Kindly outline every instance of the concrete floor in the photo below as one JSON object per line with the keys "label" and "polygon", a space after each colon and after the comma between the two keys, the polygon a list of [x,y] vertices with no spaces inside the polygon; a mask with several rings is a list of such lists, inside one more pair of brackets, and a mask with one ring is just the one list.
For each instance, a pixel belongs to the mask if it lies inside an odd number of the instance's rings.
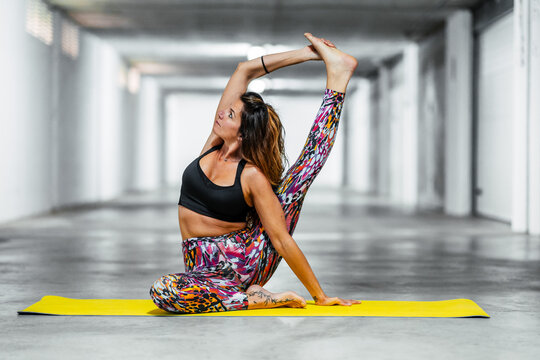
{"label": "concrete floor", "polygon": [[[86,206],[0,225],[0,262],[2,278],[0,285],[0,357],[4,359],[123,358],[226,359],[230,358],[369,359],[540,359],[540,238],[512,233],[508,225],[487,220],[449,217],[427,212],[416,214],[376,199],[349,193],[325,192],[313,187],[309,192],[294,236],[328,295],[367,300],[431,300],[471,298],[491,315],[491,319],[397,318],[359,317],[355,318],[233,317],[203,318],[18,316],[16,312],[39,300],[44,294],[80,298],[148,298],[149,287],[161,274],[183,271],[176,205],[178,189],[167,189],[152,193],[134,194],[97,206]],[[307,291],[284,261],[266,287],[271,291],[293,290],[311,300]]]}

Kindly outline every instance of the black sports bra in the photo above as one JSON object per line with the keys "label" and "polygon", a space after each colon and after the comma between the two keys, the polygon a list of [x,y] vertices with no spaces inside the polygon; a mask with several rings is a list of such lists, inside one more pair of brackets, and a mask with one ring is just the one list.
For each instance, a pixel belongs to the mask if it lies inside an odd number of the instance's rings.
{"label": "black sports bra", "polygon": [[240,177],[242,171],[247,161],[242,158],[238,164],[234,184],[230,186],[221,186],[214,183],[207,177],[200,166],[199,160],[209,153],[221,148],[222,144],[213,147],[198,157],[186,167],[182,176],[182,183],[178,205],[184,206],[198,213],[214,218],[230,222],[245,222],[247,213],[250,208],[245,201],[241,186]]}

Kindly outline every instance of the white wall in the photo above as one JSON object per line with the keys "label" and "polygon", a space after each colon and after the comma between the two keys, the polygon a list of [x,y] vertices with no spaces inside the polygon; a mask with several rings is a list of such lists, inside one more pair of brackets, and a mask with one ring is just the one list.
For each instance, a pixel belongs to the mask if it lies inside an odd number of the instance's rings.
{"label": "white wall", "polygon": [[[98,92],[97,97],[91,104],[96,108],[97,141],[98,189],[98,201],[111,199],[119,195],[124,191],[121,174],[124,170],[123,165],[129,161],[134,161],[128,155],[123,152],[125,137],[125,127],[131,124],[124,122],[122,103],[122,97],[128,93],[119,86],[118,80],[123,64],[117,52],[108,44],[100,41],[98,46],[93,55],[96,60],[97,68],[92,69],[93,75],[98,74],[94,91]],[[82,82],[78,85],[83,88],[86,84]]]}
{"label": "white wall", "polygon": [[540,92],[540,0],[524,0],[514,3],[513,60],[513,107],[512,130],[513,143],[512,154],[512,227],[513,231],[526,232],[536,235],[540,234],[540,106],[539,102]]}
{"label": "white wall", "polygon": [[170,186],[178,186],[178,191],[181,183],[181,176],[186,166],[199,156],[206,141],[212,130],[214,117],[221,95],[217,93],[208,94],[183,92],[170,95],[166,100],[165,128],[166,136],[166,183]]}
{"label": "white wall", "polygon": [[48,211],[62,206],[109,199],[124,192],[132,181],[127,177],[134,159],[129,149],[133,144],[131,136],[134,113],[124,105],[133,105],[135,95],[128,93],[119,81],[121,72],[125,70],[122,61],[113,48],[92,34],[79,30],[79,53],[74,59],[62,51],[61,42],[62,16],[56,12],[52,13],[53,39],[49,44],[27,31],[27,1],[1,1],[0,6],[0,74],[0,172],[0,222],[7,221]]}
{"label": "white wall", "polygon": [[58,129],[53,146],[57,161],[57,173],[56,188],[57,200],[54,206],[61,206],[110,199],[120,194],[125,188],[121,174],[126,171],[125,166],[130,160],[124,150],[126,141],[125,128],[129,125],[123,115],[123,96],[131,96],[119,86],[119,75],[124,66],[114,49],[92,34],[80,32],[80,45],[79,56],[75,59],[61,54],[55,62],[53,72],[57,72],[58,86],[58,111],[52,125]]}
{"label": "white wall", "polygon": [[163,173],[161,167],[161,158],[164,154],[161,151],[162,132],[163,130],[162,119],[158,116],[161,112],[160,90],[155,79],[148,77],[142,77],[141,84],[136,105],[136,111],[133,121],[135,129],[135,134],[133,158],[136,159],[134,164],[132,184],[131,189],[138,190],[150,190],[155,189],[162,185],[164,180],[162,177]]}
{"label": "white wall", "polygon": [[41,212],[51,208],[52,202],[51,183],[52,179],[51,166],[51,114],[53,110],[49,95],[52,87],[51,71],[52,51],[50,46],[27,33],[25,29],[25,1],[0,1],[0,80],[0,161],[0,221]]}

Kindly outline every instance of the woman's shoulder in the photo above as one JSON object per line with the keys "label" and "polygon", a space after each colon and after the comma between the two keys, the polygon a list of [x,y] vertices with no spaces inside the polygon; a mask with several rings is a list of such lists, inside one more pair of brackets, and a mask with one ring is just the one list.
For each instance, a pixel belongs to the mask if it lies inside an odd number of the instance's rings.
{"label": "woman's shoulder", "polygon": [[245,188],[245,191],[252,200],[252,203],[255,203],[254,198],[257,197],[263,199],[268,199],[276,195],[277,185],[272,185],[267,176],[256,165],[252,164],[248,167],[246,163],[246,169],[245,174],[242,174],[242,183]]}
{"label": "woman's shoulder", "polygon": [[269,183],[269,180],[260,168],[254,164],[246,160],[246,163],[243,170],[242,175],[243,180],[253,185],[260,185],[265,183]]}
{"label": "woman's shoulder", "polygon": [[248,161],[249,160],[243,159],[245,160],[244,171],[247,174],[251,176],[261,176],[259,175],[265,176],[261,169],[256,165],[255,164]]}

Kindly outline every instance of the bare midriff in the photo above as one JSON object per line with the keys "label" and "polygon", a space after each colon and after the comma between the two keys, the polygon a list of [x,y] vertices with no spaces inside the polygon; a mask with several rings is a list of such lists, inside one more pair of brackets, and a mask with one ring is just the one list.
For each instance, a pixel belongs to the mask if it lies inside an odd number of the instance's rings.
{"label": "bare midriff", "polygon": [[217,236],[245,228],[248,224],[245,222],[229,222],[209,217],[193,211],[181,205],[178,205],[178,217],[181,234],[183,240],[194,237],[213,236]]}

